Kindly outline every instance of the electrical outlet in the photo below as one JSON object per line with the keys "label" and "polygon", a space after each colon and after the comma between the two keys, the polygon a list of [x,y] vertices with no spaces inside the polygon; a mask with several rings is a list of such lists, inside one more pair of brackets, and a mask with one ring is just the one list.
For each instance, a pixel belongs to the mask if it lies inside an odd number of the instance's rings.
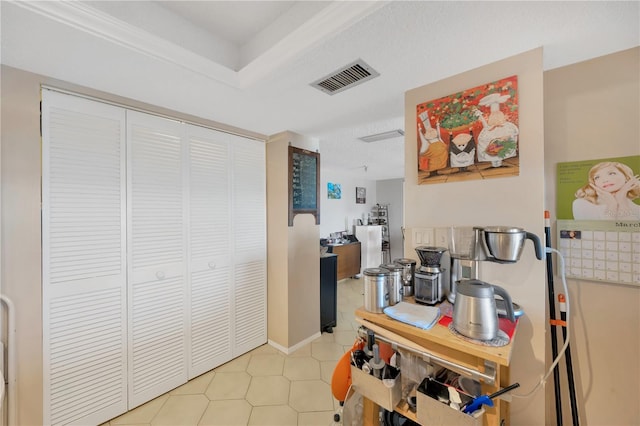
{"label": "electrical outlet", "polygon": [[449,236],[449,228],[436,228],[435,231],[435,245],[441,247],[448,248]]}

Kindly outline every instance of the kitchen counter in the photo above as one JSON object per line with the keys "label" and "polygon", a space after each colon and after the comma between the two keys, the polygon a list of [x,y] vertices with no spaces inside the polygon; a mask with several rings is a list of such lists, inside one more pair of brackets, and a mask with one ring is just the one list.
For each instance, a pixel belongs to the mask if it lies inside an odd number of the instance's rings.
{"label": "kitchen counter", "polygon": [[[398,335],[424,348],[424,352],[451,363],[489,375],[495,375],[495,383],[491,384],[481,380],[482,394],[489,394],[509,385],[509,367],[517,329],[508,345],[500,347],[491,347],[468,342],[452,334],[445,325],[436,324],[429,330],[424,330],[395,320],[384,314],[378,314],[367,311],[362,307],[355,311],[355,317],[365,320],[375,325]],[[509,425],[509,416],[508,403],[498,398],[494,401],[495,406],[491,408],[485,406],[486,412],[483,419],[483,425],[500,425],[502,420]],[[375,403],[365,398],[364,425],[374,424],[378,407]],[[415,414],[406,412],[406,405],[401,402],[396,410],[416,422]]]}
{"label": "kitchen counter", "polygon": [[340,280],[360,274],[361,264],[361,242],[352,242],[354,243],[336,244],[331,244],[327,246],[330,253],[338,254],[337,269],[337,279]]}

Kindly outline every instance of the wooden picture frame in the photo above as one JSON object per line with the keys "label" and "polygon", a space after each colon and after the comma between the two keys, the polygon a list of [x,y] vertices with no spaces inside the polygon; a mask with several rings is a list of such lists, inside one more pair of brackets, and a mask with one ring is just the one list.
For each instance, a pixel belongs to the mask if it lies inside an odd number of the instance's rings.
{"label": "wooden picture frame", "polygon": [[315,218],[316,224],[320,224],[319,202],[320,198],[320,154],[318,153],[299,148],[289,145],[288,150],[288,175],[289,203],[288,226],[293,226],[293,220],[296,214],[312,214]]}

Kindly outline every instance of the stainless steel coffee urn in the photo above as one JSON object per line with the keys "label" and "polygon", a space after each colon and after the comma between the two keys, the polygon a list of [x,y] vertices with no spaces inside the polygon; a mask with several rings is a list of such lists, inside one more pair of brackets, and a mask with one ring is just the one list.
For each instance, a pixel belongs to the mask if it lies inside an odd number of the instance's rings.
{"label": "stainless steel coffee urn", "polygon": [[414,295],[414,279],[416,263],[418,263],[414,260],[409,258],[400,258],[393,260],[394,264],[400,265],[403,269],[402,274],[402,284],[403,282],[402,292],[403,298],[409,297]]}

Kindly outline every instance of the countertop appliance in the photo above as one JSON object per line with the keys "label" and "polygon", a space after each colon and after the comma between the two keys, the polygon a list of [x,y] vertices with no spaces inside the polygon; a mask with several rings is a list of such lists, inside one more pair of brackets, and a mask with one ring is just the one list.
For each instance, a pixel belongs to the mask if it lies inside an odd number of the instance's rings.
{"label": "countertop appliance", "polygon": [[508,318],[511,322],[515,321],[514,312],[511,297],[504,288],[481,281],[472,279],[459,281],[456,288],[456,299],[453,310],[453,326],[458,333],[470,338],[480,340],[492,340],[497,336],[499,327],[495,295],[500,296],[504,300]]}
{"label": "countertop appliance", "polygon": [[445,254],[448,250],[442,247],[424,246],[420,246],[415,249],[421,261],[421,266],[416,270],[414,278],[414,298],[416,302],[432,305],[441,302],[445,296],[445,290],[448,286],[447,262]]}

